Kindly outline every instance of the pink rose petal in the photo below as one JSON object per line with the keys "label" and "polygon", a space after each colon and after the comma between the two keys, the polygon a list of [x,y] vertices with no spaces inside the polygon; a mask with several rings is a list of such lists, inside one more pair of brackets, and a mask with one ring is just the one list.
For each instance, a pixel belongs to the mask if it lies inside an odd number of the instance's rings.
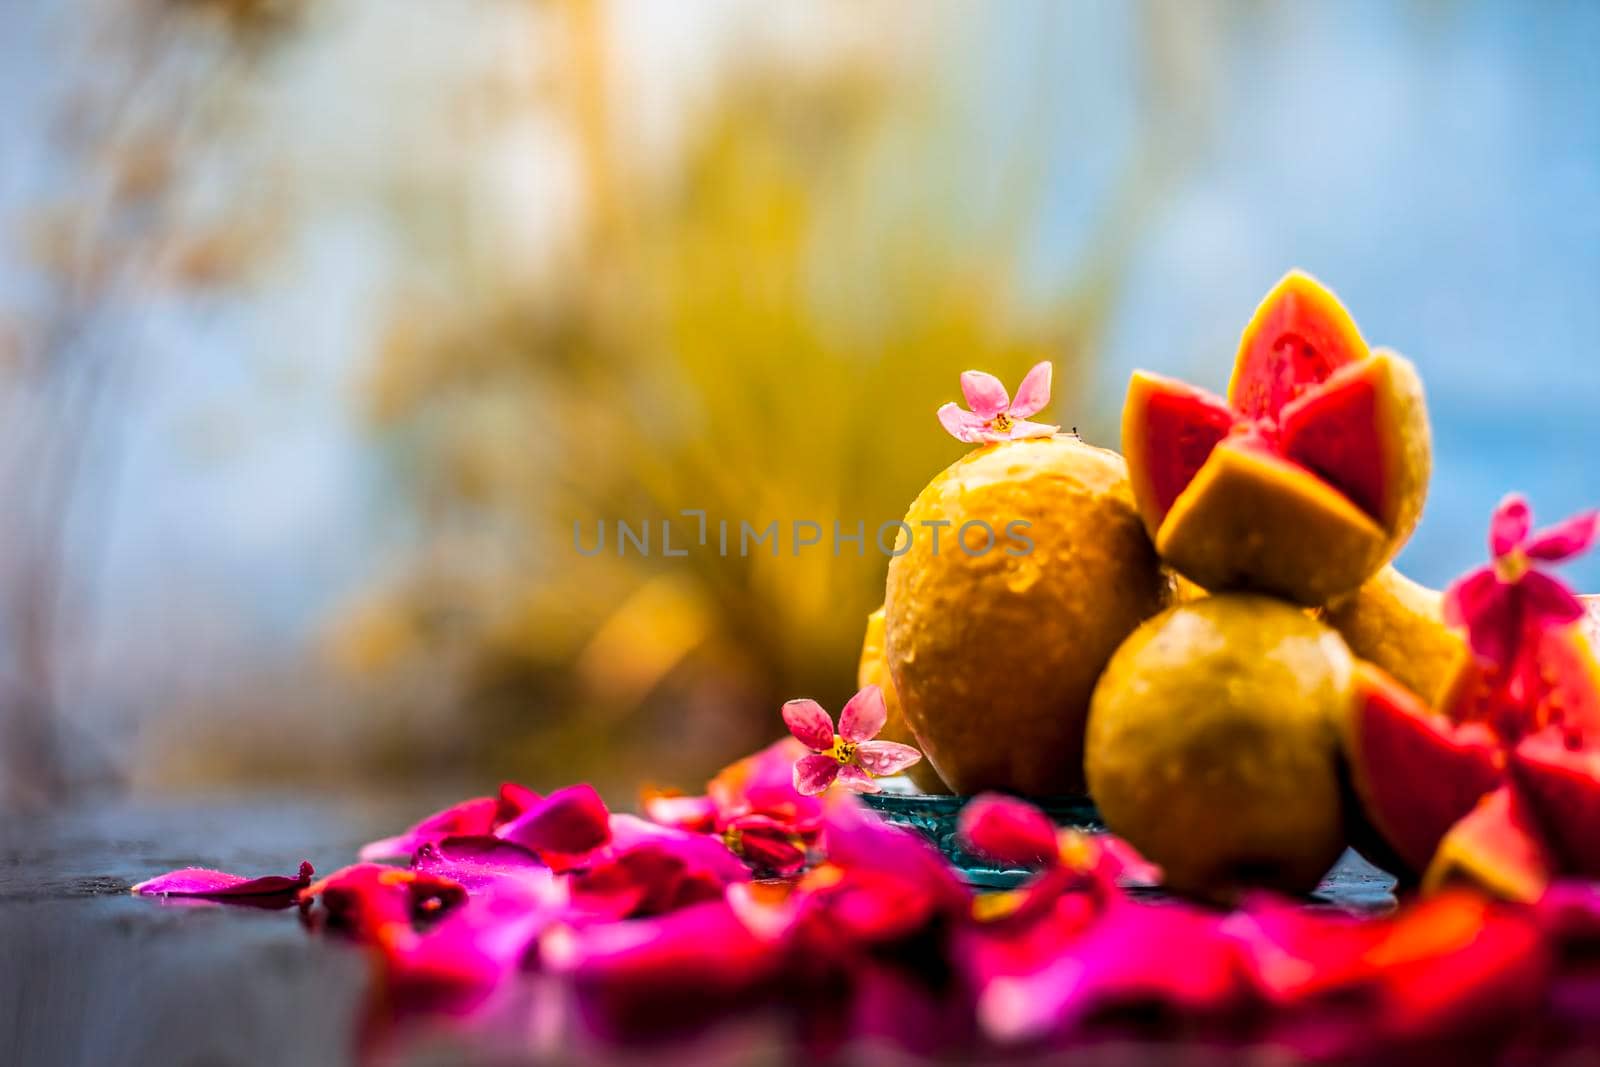
{"label": "pink rose petal", "polygon": [[839,733],[847,742],[860,743],[875,737],[885,724],[887,716],[885,700],[879,687],[875,685],[868,685],[856,693],[846,704],[840,714]]}
{"label": "pink rose petal", "polygon": [[449,837],[440,842],[425,844],[413,855],[412,869],[458,882],[474,893],[498,888],[508,882],[548,881],[552,873],[538,858],[522,846],[494,836]]}
{"label": "pink rose petal", "polygon": [[796,761],[793,767],[793,785],[795,790],[803,796],[814,796],[820,794],[829,787],[840,773],[840,764],[832,757],[816,753],[811,753]]}
{"label": "pink rose petal", "polygon": [[511,821],[536,805],[543,799],[541,794],[525,786],[512,782],[502,782],[497,797],[497,806],[493,825],[497,827]]}
{"label": "pink rose petal", "polygon": [[715,801],[709,796],[686,796],[657,795],[646,798],[643,804],[645,815],[652,821],[662,825],[701,832],[711,832],[714,828],[719,813]]}
{"label": "pink rose petal", "polygon": [[453,879],[422,871],[413,871],[375,863],[358,863],[335,872],[300,891],[302,903],[320,898],[327,925],[364,944],[382,944],[415,933],[415,924],[436,919],[468,898],[467,888]]}
{"label": "pink rose petal", "polygon": [[609,813],[602,799],[591,785],[579,784],[558,790],[550,794],[528,811],[496,831],[496,835],[537,852],[576,856],[602,846],[610,840],[610,824]]}
{"label": "pink rose petal", "polygon": [[1043,811],[1023,801],[993,793],[979,795],[962,809],[958,822],[958,832],[963,845],[978,854],[996,862],[1030,868],[1048,865],[1060,861],[1055,825]]}
{"label": "pink rose petal", "polygon": [[765,815],[749,814],[733,821],[729,827],[738,852],[752,868],[782,876],[794,874],[805,866],[806,856],[805,850],[795,843],[795,835],[782,823]]}
{"label": "pink rose petal", "polygon": [[982,371],[970,370],[960,376],[961,388],[968,407],[972,413],[987,421],[1006,410],[1010,402],[1009,396],[1002,382],[994,376]]}
{"label": "pink rose petal", "polygon": [[1048,405],[1051,393],[1053,368],[1051,361],[1042,361],[1030,369],[1019,386],[1015,397],[1010,404],[1009,413],[1014,419],[1025,419],[1035,414]]}
{"label": "pink rose petal", "polygon": [[633,1036],[658,1032],[675,1032],[725,1016],[737,1009],[759,1001],[777,979],[785,956],[783,945],[749,927],[725,900],[713,900],[654,918],[592,926],[545,939],[542,956],[554,970],[571,975],[584,1021],[601,1034],[622,1033]]}
{"label": "pink rose petal", "polygon": [[856,759],[862,767],[874,776],[886,776],[896,774],[921,761],[921,753],[914,747],[900,743],[878,740],[861,742],[856,749]]}
{"label": "pink rose petal", "polygon": [[1497,558],[1502,557],[1524,542],[1531,528],[1531,512],[1525,499],[1520,494],[1509,494],[1502,500],[1493,513],[1490,530],[1490,547],[1492,555]]}
{"label": "pink rose petal", "polygon": [[1529,557],[1549,562],[1559,562],[1586,551],[1594,542],[1600,521],[1600,511],[1591,510],[1572,517],[1537,533],[1524,544],[1524,550]]}
{"label": "pink rose petal", "polygon": [[834,741],[833,721],[816,701],[809,699],[799,699],[786,702],[782,708],[782,716],[792,735],[814,751],[823,752],[832,748]]}
{"label": "pink rose petal", "polygon": [[388,858],[409,858],[415,850],[423,844],[440,840],[448,836],[487,834],[493,831],[496,816],[501,802],[495,797],[475,797],[453,805],[423,819],[399,835],[374,841],[359,849],[359,858],[364,861]]}
{"label": "pink rose petal", "polygon": [[310,883],[314,872],[310,862],[302,862],[296,876],[267,876],[252,878],[205,868],[186,868],[173,871],[139,883],[131,887],[131,892],[141,895],[187,897],[218,899],[253,897],[284,897],[287,901]]}

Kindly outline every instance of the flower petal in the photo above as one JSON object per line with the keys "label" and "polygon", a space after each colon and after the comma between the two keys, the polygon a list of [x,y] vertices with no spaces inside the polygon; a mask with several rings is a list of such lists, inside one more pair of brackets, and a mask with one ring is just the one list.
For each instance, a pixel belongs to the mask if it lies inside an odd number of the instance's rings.
{"label": "flower petal", "polygon": [[[1458,598],[1459,612],[1466,626],[1469,645],[1477,656],[1503,669],[1512,663],[1522,631],[1522,599],[1519,586],[1504,584],[1490,575],[1492,583],[1478,583],[1484,588],[1467,590]],[[1447,619],[1458,613],[1447,611]]]}
{"label": "flower petal", "polygon": [[1495,610],[1496,602],[1504,597],[1504,586],[1490,567],[1477,569],[1459,578],[1446,589],[1442,602],[1442,615],[1448,626],[1469,627],[1477,620],[1482,620]]}
{"label": "flower petal", "polygon": [[873,776],[886,776],[896,774],[919,762],[923,756],[917,749],[909,745],[889,741],[869,740],[859,744],[856,751],[856,758],[859,765]]}
{"label": "flower petal", "polygon": [[1490,531],[1490,546],[1492,554],[1497,558],[1507,554],[1526,539],[1531,525],[1531,512],[1525,498],[1514,493],[1506,496],[1496,508],[1492,516]]}
{"label": "flower petal", "polygon": [[1048,405],[1051,393],[1053,366],[1050,361],[1042,361],[1030,369],[1019,386],[1009,409],[1010,415],[1017,419],[1025,419],[1035,414]]}
{"label": "flower petal", "polygon": [[1008,434],[1003,436],[1008,439],[1017,440],[1054,436],[1060,429],[1059,425],[1045,424],[1024,420],[1016,420],[1012,424]]}
{"label": "flower petal", "polygon": [[840,772],[840,764],[832,757],[818,753],[811,753],[801,758],[794,764],[793,779],[794,789],[803,796],[814,796],[821,793],[831,785]]}
{"label": "flower petal", "polygon": [[531,852],[517,844],[494,836],[449,837],[440,842],[424,844],[414,853],[412,870],[458,882],[473,894],[496,890],[513,883],[548,882],[553,873]]}
{"label": "flower petal", "polygon": [[131,887],[131,892],[142,895],[193,897],[212,899],[282,897],[285,904],[292,902],[293,896],[310,883],[314,872],[311,863],[302,861],[296,876],[274,875],[252,878],[204,868],[184,868],[141,882]]}
{"label": "flower petal", "polygon": [[865,742],[876,736],[886,723],[887,713],[885,701],[880,688],[875,685],[868,685],[857,692],[846,704],[840,713],[839,733],[847,741],[854,743]]}
{"label": "flower petal", "polygon": [[958,818],[958,835],[964,846],[989,859],[1021,867],[1034,868],[1059,862],[1055,824],[1043,811],[1029,803],[999,794],[987,793],[977,797],[963,808]]}
{"label": "flower petal", "polygon": [[533,807],[543,799],[541,794],[525,786],[510,781],[501,783],[497,798],[497,806],[494,818],[494,828],[511,821]]}
{"label": "flower petal", "polygon": [[955,438],[966,443],[974,443],[981,439],[976,435],[983,432],[987,424],[987,420],[962,409],[952,401],[938,408],[937,417],[944,428]]}
{"label": "flower petal", "polygon": [[718,812],[716,802],[710,796],[686,796],[658,794],[645,797],[643,803],[644,813],[652,822],[681,829],[702,832],[710,832],[715,828]]}
{"label": "flower petal", "polygon": [[994,376],[982,371],[970,370],[962,374],[960,380],[962,391],[968,407],[974,414],[986,420],[1006,410],[1010,402],[1009,396],[1002,382]]}
{"label": "flower petal", "polygon": [[824,752],[832,748],[834,741],[834,729],[832,720],[825,710],[815,701],[810,699],[799,699],[786,702],[782,708],[782,716],[792,735],[814,751]]}
{"label": "flower petal", "polygon": [[426,817],[399,835],[367,843],[358,851],[359,858],[364,861],[401,857],[408,858],[423,844],[441,840],[446,837],[487,834],[492,832],[502,802],[493,797],[474,797],[451,806]]}
{"label": "flower petal", "polygon": [[843,766],[839,770],[837,776],[838,784],[843,788],[856,793],[876,793],[881,791],[881,787],[868,773],[858,766],[852,764]]}
{"label": "flower petal", "polygon": [[541,853],[548,852],[570,856],[585,853],[606,844],[611,836],[608,810],[597,792],[589,784],[579,784],[554,791],[531,809],[496,831],[496,836]]}
{"label": "flower petal", "polygon": [[1562,561],[1587,550],[1595,540],[1597,531],[1600,526],[1600,510],[1591,510],[1572,517],[1537,533],[1526,542],[1524,549],[1529,557],[1550,562]]}
{"label": "flower petal", "polygon": [[1518,584],[1518,590],[1522,598],[1527,622],[1538,629],[1551,625],[1564,625],[1584,616],[1585,610],[1583,603],[1567,586],[1558,579],[1538,571],[1530,570],[1523,575]]}
{"label": "flower petal", "polygon": [[374,863],[359,863],[340,870],[304,888],[299,895],[303,903],[320,897],[325,924],[364,944],[383,944],[414,935],[418,922],[434,920],[468,900],[467,888],[455,880],[425,871],[407,870]]}
{"label": "flower petal", "polygon": [[805,866],[806,852],[796,843],[795,838],[782,823],[764,816],[751,814],[734,821],[729,829],[736,831],[737,851],[751,867],[783,876],[794,874]]}
{"label": "flower petal", "polygon": [[748,1006],[779,976],[788,951],[782,942],[753,931],[726,900],[713,900],[656,917],[621,923],[603,923],[561,933],[540,943],[541,961],[556,971],[570,974],[582,1019],[602,1035],[638,1037],[662,1032],[675,1035]]}

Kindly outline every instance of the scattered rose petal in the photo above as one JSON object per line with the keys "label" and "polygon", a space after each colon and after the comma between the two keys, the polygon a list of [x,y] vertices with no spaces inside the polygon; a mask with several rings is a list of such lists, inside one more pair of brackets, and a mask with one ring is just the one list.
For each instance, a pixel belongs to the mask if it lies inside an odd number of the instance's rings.
{"label": "scattered rose petal", "polygon": [[610,838],[610,816],[605,804],[591,785],[583,784],[559,789],[540,800],[532,807],[498,829],[496,835],[538,853],[554,866],[579,861],[583,855],[606,844]]}
{"label": "scattered rose petal", "polygon": [[185,897],[224,900],[243,898],[280,898],[283,905],[292,904],[300,890],[310,884],[314,871],[311,863],[303,861],[295,877],[274,875],[252,878],[205,868],[186,868],[173,871],[139,883],[131,887],[131,892],[139,895]]}
{"label": "scattered rose petal", "polygon": [[976,797],[962,809],[957,824],[963,845],[975,853],[995,862],[1029,868],[1036,868],[1056,861],[1058,851],[1055,825],[1045,813],[1033,805],[998,794],[988,793]]}

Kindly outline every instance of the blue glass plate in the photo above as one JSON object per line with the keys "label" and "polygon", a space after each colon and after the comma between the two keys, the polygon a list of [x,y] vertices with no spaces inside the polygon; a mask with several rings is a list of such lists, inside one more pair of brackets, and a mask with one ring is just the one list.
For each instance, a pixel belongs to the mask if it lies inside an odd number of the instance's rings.
{"label": "blue glass plate", "polygon": [[[1017,868],[999,868],[961,849],[956,836],[958,814],[971,797],[915,793],[907,780],[883,779],[884,793],[861,795],[861,801],[887,823],[916,831],[938,847],[971,885],[994,889],[1012,888],[1026,881],[1034,872]],[[1305,903],[1314,906],[1329,906],[1357,914],[1382,914],[1394,909],[1394,878],[1348,850]],[[1104,832],[1105,828],[1092,801],[1085,796],[1029,798],[1029,802],[1045,811],[1058,825],[1088,832]],[[1159,889],[1141,888],[1133,890],[1140,896],[1159,897]]]}
{"label": "blue glass plate", "polygon": [[[861,800],[887,823],[917,831],[936,846],[956,867],[970,884],[994,888],[1010,888],[1026,880],[1032,872],[1018,868],[999,868],[963,850],[957,842],[957,822],[959,813],[970,798],[963,796],[921,794],[896,788],[898,783],[886,779],[885,792],[861,795]],[[1090,832],[1103,832],[1104,826],[1093,803],[1086,796],[1029,798],[1029,802],[1044,810],[1058,825]]]}

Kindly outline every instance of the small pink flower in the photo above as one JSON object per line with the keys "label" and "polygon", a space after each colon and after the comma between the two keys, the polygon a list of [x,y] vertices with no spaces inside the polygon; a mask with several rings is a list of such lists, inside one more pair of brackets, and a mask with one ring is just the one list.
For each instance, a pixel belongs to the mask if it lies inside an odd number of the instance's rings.
{"label": "small pink flower", "polygon": [[943,405],[937,413],[941,423],[952,436],[966,443],[985,443],[1016,439],[1051,436],[1059,430],[1058,426],[1026,421],[1049,404],[1053,364],[1043,360],[1029,371],[1019,386],[1014,399],[1009,396],[1003,384],[995,376],[979,371],[967,371],[961,375],[961,387],[969,410],[963,410],[954,402]]}
{"label": "small pink flower", "polygon": [[1531,534],[1531,512],[1524,498],[1511,493],[1496,508],[1491,523],[1489,542],[1493,558],[1491,564],[1474,570],[1452,584],[1445,593],[1444,612],[1448,623],[1465,626],[1474,652],[1504,670],[1514,666],[1524,638],[1535,638],[1547,628],[1568,624],[1583,616],[1583,604],[1564,583],[1537,568],[1538,563],[1558,563],[1586,551],[1595,539],[1600,513],[1591,509],[1554,526]]}
{"label": "small pink flower", "polygon": [[835,781],[854,792],[879,792],[875,777],[895,774],[916,763],[922,756],[914,747],[893,742],[873,740],[887,720],[887,710],[880,688],[868,685],[853,696],[841,711],[838,734],[828,713],[810,698],[791,701],[782,706],[782,716],[792,734],[813,751],[794,762],[794,790],[805,796],[819,795]]}

